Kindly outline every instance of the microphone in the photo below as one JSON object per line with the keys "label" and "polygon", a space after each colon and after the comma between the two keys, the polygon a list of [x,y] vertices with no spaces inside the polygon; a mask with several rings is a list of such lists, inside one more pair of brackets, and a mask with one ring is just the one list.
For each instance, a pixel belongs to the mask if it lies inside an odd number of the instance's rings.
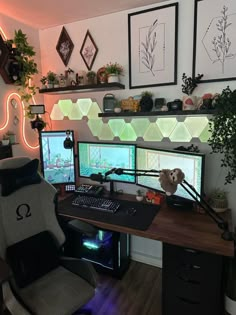
{"label": "microphone", "polygon": [[90,178],[92,181],[96,181],[102,183],[106,180],[105,179],[104,176],[100,173],[96,174],[92,174],[91,173]]}

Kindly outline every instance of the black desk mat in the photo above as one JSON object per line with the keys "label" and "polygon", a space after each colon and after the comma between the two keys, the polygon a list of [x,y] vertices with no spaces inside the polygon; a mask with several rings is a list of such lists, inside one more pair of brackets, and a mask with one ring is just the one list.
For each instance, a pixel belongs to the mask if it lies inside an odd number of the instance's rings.
{"label": "black desk mat", "polygon": [[[141,230],[145,230],[149,227],[160,208],[160,205],[146,204],[141,202],[137,202],[118,200],[120,206],[116,213],[113,214],[97,210],[86,208],[81,208],[77,206],[72,206],[72,201],[76,196],[71,196],[68,198],[63,200],[58,203],[58,214],[70,215],[74,217],[78,216],[78,217],[107,223],[117,225],[124,226],[130,228]],[[133,209],[135,209],[135,214],[133,210]]]}

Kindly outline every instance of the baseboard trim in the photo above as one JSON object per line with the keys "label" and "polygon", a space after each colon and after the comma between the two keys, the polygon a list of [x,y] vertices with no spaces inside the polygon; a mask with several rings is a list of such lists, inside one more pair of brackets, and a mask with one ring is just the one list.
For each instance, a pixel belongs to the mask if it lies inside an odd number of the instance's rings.
{"label": "baseboard trim", "polygon": [[135,261],[141,262],[147,264],[157,267],[162,268],[162,259],[160,258],[149,255],[145,255],[135,252],[131,252],[131,259]]}

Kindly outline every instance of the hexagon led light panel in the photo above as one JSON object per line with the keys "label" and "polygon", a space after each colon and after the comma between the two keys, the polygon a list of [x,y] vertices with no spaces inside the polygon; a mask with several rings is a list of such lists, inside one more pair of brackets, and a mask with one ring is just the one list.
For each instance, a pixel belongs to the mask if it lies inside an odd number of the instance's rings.
{"label": "hexagon led light panel", "polygon": [[53,120],[62,120],[64,119],[64,115],[60,108],[58,104],[54,104],[51,112],[50,117]]}
{"label": "hexagon led light panel", "polygon": [[123,141],[136,141],[137,137],[137,136],[131,124],[130,123],[126,123],[125,126],[120,135],[120,140]]}
{"label": "hexagon led light panel", "polygon": [[99,113],[101,113],[101,110],[98,104],[96,103],[98,102],[92,102],[92,105],[91,105],[87,114],[88,119],[93,119],[97,118]]}
{"label": "hexagon led light panel", "polygon": [[150,122],[148,118],[135,118],[131,120],[131,124],[135,132],[137,137],[143,137],[143,136],[150,124]]}
{"label": "hexagon led light panel", "polygon": [[156,122],[157,125],[160,131],[164,137],[169,137],[171,133],[172,133],[174,129],[177,125],[178,123],[176,118],[171,118],[168,117],[164,118],[158,118]]}
{"label": "hexagon led light panel", "polygon": [[100,129],[100,132],[98,134],[98,138],[101,140],[113,140],[114,136],[114,135],[109,125],[107,124],[103,124]]}
{"label": "hexagon led light panel", "polygon": [[73,106],[71,111],[68,115],[69,119],[72,120],[81,120],[83,116],[82,112],[81,111],[80,107],[78,103],[73,103]]}
{"label": "hexagon led light panel", "polygon": [[169,137],[172,142],[187,142],[191,141],[192,137],[185,125],[184,122],[178,122],[177,126],[176,127],[173,131]]}
{"label": "hexagon led light panel", "polygon": [[144,141],[161,141],[163,138],[163,136],[161,132],[160,131],[160,130],[156,124],[157,123],[150,123],[149,126],[146,131],[144,135],[143,136]]}
{"label": "hexagon led light panel", "polygon": [[88,126],[93,136],[98,136],[98,135],[100,132],[103,125],[103,123],[102,119],[90,119],[88,122]]}
{"label": "hexagon led light panel", "polygon": [[201,134],[203,130],[204,130],[207,125],[208,127],[208,119],[205,117],[187,117],[184,122],[185,125],[190,133],[192,137],[196,137],[198,138]]}
{"label": "hexagon led light panel", "polygon": [[122,132],[124,128],[126,123],[124,119],[113,119],[108,121],[108,125],[109,125],[115,137],[119,137]]}
{"label": "hexagon led light panel", "polygon": [[83,116],[87,116],[88,113],[91,107],[93,102],[91,98],[83,98],[81,99],[77,99],[77,100],[76,104],[77,102],[79,109],[80,107],[80,111],[81,111]]}
{"label": "hexagon led light panel", "polygon": [[66,99],[64,100],[59,100],[58,103],[60,109],[64,115],[64,116],[68,116],[69,117],[71,110],[72,112],[73,104],[71,99]]}

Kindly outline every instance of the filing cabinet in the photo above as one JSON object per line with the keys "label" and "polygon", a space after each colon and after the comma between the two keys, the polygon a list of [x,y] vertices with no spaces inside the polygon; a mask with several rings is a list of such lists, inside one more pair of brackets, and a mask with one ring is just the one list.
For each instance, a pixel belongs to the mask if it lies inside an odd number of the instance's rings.
{"label": "filing cabinet", "polygon": [[189,248],[166,244],[163,244],[163,276],[162,280],[163,298],[163,315],[171,315],[175,314],[188,315],[221,315],[223,310],[223,289],[222,272],[218,272],[223,269],[223,260],[222,256],[207,253]]}

